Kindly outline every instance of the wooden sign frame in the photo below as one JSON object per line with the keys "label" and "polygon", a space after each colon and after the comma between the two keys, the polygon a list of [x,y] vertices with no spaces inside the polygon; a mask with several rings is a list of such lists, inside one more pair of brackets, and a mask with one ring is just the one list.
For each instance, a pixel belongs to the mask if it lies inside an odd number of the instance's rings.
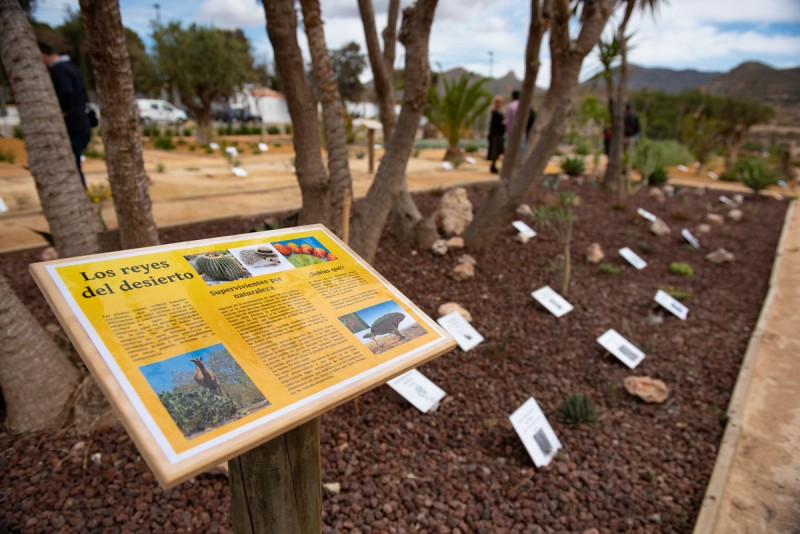
{"label": "wooden sign frame", "polygon": [[[44,262],[31,265],[31,273],[86,364],[162,486],[168,488],[270,440],[454,348],[455,340],[323,225],[312,225]],[[162,400],[149,366],[156,368],[164,362],[185,363],[215,342],[221,344],[268,402],[253,411],[194,436],[184,434]],[[291,393],[296,377],[282,381],[272,371],[271,362],[288,360],[264,349],[275,345],[255,345],[220,311],[240,302],[263,307],[270,297],[278,310],[284,310],[289,286],[312,304],[314,320],[296,330],[298,343],[305,343],[304,331],[320,339],[301,357],[326,364],[332,356],[320,347],[330,338],[356,362],[348,367],[348,360],[336,360],[341,366],[325,381],[300,383],[308,389]],[[115,329],[115,313],[124,315],[136,306],[160,306],[162,301],[180,293],[192,304],[192,313],[204,320],[203,339],[195,340],[193,334],[182,341],[162,340],[170,348],[159,353],[151,347],[136,350],[144,344],[135,338],[159,323],[137,321],[127,326],[127,344],[123,344],[123,330]],[[223,282],[196,266],[200,256],[217,258],[221,255],[234,256],[242,267],[241,278]],[[399,310],[404,322],[394,325],[396,334],[376,334],[374,327],[386,314],[369,325],[365,318],[386,309]],[[303,316],[289,314],[258,322],[244,314],[249,330],[303,320]],[[277,244],[302,243],[315,248],[296,253],[296,265],[274,251],[284,250]],[[269,267],[250,267],[241,254],[244,249],[262,252],[262,248],[272,248],[263,260],[250,253],[246,258]],[[168,316],[165,321],[175,325],[175,316]],[[192,369],[181,368],[181,378]]]}

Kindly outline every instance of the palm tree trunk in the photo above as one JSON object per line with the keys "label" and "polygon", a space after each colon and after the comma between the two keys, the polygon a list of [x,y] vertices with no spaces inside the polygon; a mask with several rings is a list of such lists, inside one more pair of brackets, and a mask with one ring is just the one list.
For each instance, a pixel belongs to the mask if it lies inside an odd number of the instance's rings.
{"label": "palm tree trunk", "polygon": [[66,419],[66,406],[79,382],[80,374],[19,299],[4,276],[0,275],[0,386],[6,406],[6,424],[11,432],[18,433],[52,429],[58,428]]}
{"label": "palm tree trunk", "polygon": [[21,128],[29,160],[29,165],[56,248],[62,258],[100,252],[99,225],[78,174],[66,129],[51,81],[38,49],[33,31],[17,0],[0,0],[0,48],[4,68],[16,99],[21,121]]}
{"label": "palm tree trunk", "polygon": [[88,49],[96,75],[98,97],[102,110],[102,130],[111,190],[120,231],[120,244],[123,249],[158,245],[158,233],[153,219],[147,177],[144,167],[132,75],[118,2],[114,0],[80,0],[81,16],[87,36]]}
{"label": "palm tree trunk", "polygon": [[266,19],[267,32],[275,54],[276,69],[284,87],[289,89],[285,93],[288,108],[292,119],[294,147],[296,155],[295,164],[302,197],[302,206],[298,220],[299,224],[321,223],[330,226],[334,226],[330,218],[330,194],[331,184],[322,159],[317,116],[316,101],[308,85],[305,74],[304,63],[296,37],[297,19],[293,0],[271,0],[263,3]]}
{"label": "palm tree trunk", "polygon": [[338,235],[342,237],[343,217],[345,198],[348,194],[352,197],[352,181],[350,173],[343,115],[343,107],[326,44],[319,2],[318,0],[301,0],[303,15],[303,24],[307,37],[312,60],[312,67],[318,95],[321,102],[326,139],[332,204],[329,219],[330,228]]}

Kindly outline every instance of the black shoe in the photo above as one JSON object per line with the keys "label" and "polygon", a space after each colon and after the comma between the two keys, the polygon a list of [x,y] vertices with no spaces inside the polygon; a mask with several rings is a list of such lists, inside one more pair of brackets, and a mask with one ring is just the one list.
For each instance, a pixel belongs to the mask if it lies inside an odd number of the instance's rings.
{"label": "black shoe", "polygon": [[493,166],[491,167],[490,168],[490,172],[494,174],[499,174],[499,172],[497,168]]}

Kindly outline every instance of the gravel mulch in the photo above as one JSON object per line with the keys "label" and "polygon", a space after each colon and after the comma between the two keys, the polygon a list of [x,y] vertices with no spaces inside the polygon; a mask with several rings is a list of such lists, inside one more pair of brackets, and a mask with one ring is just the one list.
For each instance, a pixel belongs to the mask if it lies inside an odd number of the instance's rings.
{"label": "gravel mulch", "polygon": [[[725,410],[764,297],[787,203],[767,198],[745,198],[742,221],[712,225],[710,234],[698,235],[703,248],[696,252],[679,236],[682,227],[694,230],[711,208],[724,215],[718,192],[680,189],[662,205],[641,190],[622,208],[612,205],[591,185],[565,185],[580,196],[572,244],[572,282],[566,297],[576,309],[558,320],[530,298],[530,292],[545,285],[558,289],[553,262],[560,248],[551,230],[533,225],[540,234],[525,246],[514,241],[515,230],[509,225],[488,250],[463,250],[477,259],[476,278],[460,283],[448,277],[461,251],[439,257],[414,249],[387,232],[375,262],[375,268],[433,317],[440,303],[456,301],[472,313],[474,326],[487,339],[467,354],[457,349],[419,369],[448,393],[438,410],[424,416],[384,386],[362,396],[357,416],[351,402],[322,417],[322,482],[339,482],[341,492],[323,492],[324,532],[582,532],[593,527],[600,532],[689,532],[698,512],[725,424]],[[109,429],[87,436],[35,434],[19,438],[0,431],[0,532],[217,532],[230,530],[230,493],[225,477],[204,474],[171,490],[161,490],[123,429]],[[530,396],[536,397],[564,446],[547,468],[536,469],[507,417]],[[26,271],[34,252],[4,257],[2,269],[42,324],[56,322]],[[237,219],[164,230],[164,243],[246,232],[256,221]],[[648,355],[633,372],[601,348],[595,338],[613,327]],[[556,411],[567,396],[584,393],[598,406],[598,423],[571,427],[558,421]],[[666,381],[671,395],[664,405],[647,404],[626,393],[622,379],[632,375],[647,375]],[[685,290],[690,313],[685,323],[661,309],[652,299],[659,287]],[[584,251],[592,241],[599,243],[620,274],[604,274],[584,259]],[[673,227],[671,236],[655,237],[635,208],[649,209]],[[645,270],[634,270],[615,251],[629,245],[650,264]],[[714,266],[703,255],[722,246],[736,255],[735,262]],[[440,196],[432,192],[416,196],[423,213],[435,210]],[[668,273],[669,262],[689,262],[695,275],[688,278]],[[478,185],[468,189],[474,204],[485,195]],[[532,205],[548,194],[539,189]]]}

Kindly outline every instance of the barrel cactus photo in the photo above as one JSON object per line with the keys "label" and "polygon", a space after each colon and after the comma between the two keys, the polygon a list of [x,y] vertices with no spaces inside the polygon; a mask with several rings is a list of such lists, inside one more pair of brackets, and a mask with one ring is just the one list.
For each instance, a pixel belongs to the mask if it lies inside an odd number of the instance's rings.
{"label": "barrel cactus photo", "polygon": [[249,276],[249,274],[237,259],[226,250],[219,250],[186,257],[195,269],[203,278],[206,282],[211,284],[237,280]]}

